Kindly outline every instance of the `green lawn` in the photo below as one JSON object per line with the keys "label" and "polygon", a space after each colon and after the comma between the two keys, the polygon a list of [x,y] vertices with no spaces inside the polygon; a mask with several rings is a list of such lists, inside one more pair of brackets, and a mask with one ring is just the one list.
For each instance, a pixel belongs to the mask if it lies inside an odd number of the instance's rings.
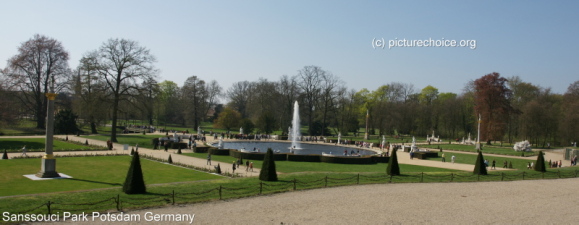
{"label": "green lawn", "polygon": [[[165,137],[165,135],[151,134],[144,135],[130,134],[129,135],[125,134],[120,134],[122,135],[117,135],[117,139],[119,144],[128,144],[131,146],[135,146],[137,142],[140,147],[149,148],[153,149],[152,140],[154,138]],[[86,138],[91,139],[97,140],[106,141],[110,139],[110,135],[93,135],[89,136],[86,136]]]}
{"label": "green lawn", "polygon": [[[386,170],[387,164],[382,163],[372,164],[348,164],[320,163],[286,161],[285,161],[276,161],[276,171],[283,173],[308,172],[334,172],[338,173],[347,172],[385,172]],[[456,170],[445,169],[441,168],[427,167],[410,165],[400,164],[401,171],[406,172],[456,172]],[[212,155],[212,161],[214,166],[218,162],[224,162],[231,163],[237,160],[236,158],[229,156]],[[207,158],[207,153],[184,153],[184,155],[205,159]],[[261,168],[263,161],[257,160],[253,161],[255,168]],[[223,171],[231,170],[231,168],[222,168]],[[245,171],[245,166],[239,168]]]}
{"label": "green lawn", "polygon": [[[489,170],[493,160],[496,160],[496,168],[503,168],[503,162],[506,161],[513,164],[513,169],[523,170],[527,170],[527,164],[530,162],[536,163],[536,157],[529,157],[528,159],[508,158],[503,157],[485,156],[483,152],[483,158],[489,160]],[[474,165],[477,157],[477,155],[473,154],[468,154],[454,153],[446,152],[445,154],[446,162],[450,163],[452,155],[456,156],[455,162],[458,163],[469,164]],[[441,158],[434,158],[430,158],[427,160],[437,161],[441,161]],[[442,153],[438,152],[439,157],[441,157]]]}
{"label": "green lawn", "polygon": [[[492,154],[508,155],[515,156],[520,156],[523,154],[526,156],[532,156],[537,154],[534,152],[527,152],[523,153],[514,151],[511,147],[488,146],[483,146],[483,154],[487,153]],[[474,145],[451,144],[440,144],[434,143],[430,145],[418,145],[419,148],[441,148],[444,150],[454,150],[458,151],[477,152]]]}
{"label": "green lawn", "polygon": [[[83,190],[112,187],[121,187],[127,173],[131,160],[131,156],[100,156],[96,157],[70,157],[57,159],[57,172],[66,174],[73,177],[73,179],[60,179],[37,181],[30,180],[22,175],[28,174],[34,174],[39,171],[41,163],[41,159],[22,159],[0,160],[0,178],[0,196],[5,196],[27,194]],[[146,185],[164,183],[203,180],[218,179],[223,177],[206,173],[161,163],[148,160],[141,159],[141,160]]]}
{"label": "green lawn", "polygon": [[[20,151],[25,144],[28,151],[45,151],[45,138],[0,138],[0,150],[6,149],[9,152],[13,152]],[[54,145],[53,150],[56,151],[84,150],[91,150],[95,149],[95,146],[91,146],[81,145],[69,142],[57,140],[54,140],[53,143]],[[102,149],[101,147],[96,149]]]}

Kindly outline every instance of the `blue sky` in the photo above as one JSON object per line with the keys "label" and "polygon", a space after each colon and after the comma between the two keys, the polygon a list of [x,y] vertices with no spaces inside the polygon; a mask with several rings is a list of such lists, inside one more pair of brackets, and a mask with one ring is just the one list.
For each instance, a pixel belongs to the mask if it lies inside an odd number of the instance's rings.
{"label": "blue sky", "polygon": [[[99,48],[108,38],[122,38],[134,40],[146,47],[157,57],[156,67],[160,70],[159,81],[170,80],[182,85],[187,77],[195,75],[207,81],[216,80],[226,91],[233,82],[263,78],[276,81],[283,75],[293,76],[304,66],[317,65],[341,78],[349,88],[374,90],[379,86],[393,82],[412,83],[418,91],[430,84],[443,92],[460,93],[467,82],[492,72],[499,72],[503,77],[520,76],[523,81],[551,89],[556,93],[564,93],[569,85],[579,79],[579,12],[579,1],[260,1],[3,1],[0,34],[0,68],[4,68],[8,59],[17,53],[17,47],[37,33],[59,40],[70,54],[70,67],[75,68],[84,53]],[[372,39],[383,39],[387,42],[395,39],[476,40],[476,50],[465,47],[401,47],[378,49],[372,47]]]}

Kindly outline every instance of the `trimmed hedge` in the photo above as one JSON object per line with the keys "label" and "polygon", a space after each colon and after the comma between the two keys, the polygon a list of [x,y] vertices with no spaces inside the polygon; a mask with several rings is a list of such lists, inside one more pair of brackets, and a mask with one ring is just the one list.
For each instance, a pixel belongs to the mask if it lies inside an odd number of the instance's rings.
{"label": "trimmed hedge", "polygon": [[187,149],[187,143],[173,142],[171,142],[171,144],[170,148],[173,149],[179,149],[179,147],[182,149]]}
{"label": "trimmed hedge", "polygon": [[290,153],[288,154],[287,155],[287,161],[291,161],[306,162],[321,162],[321,155],[298,155]]}
{"label": "trimmed hedge", "polygon": [[197,146],[196,148],[195,146],[194,152],[197,153],[208,153],[209,149],[213,148],[214,147],[202,146]]}
{"label": "trimmed hedge", "polygon": [[414,152],[414,153],[413,157],[419,159],[436,158],[438,157],[438,153],[436,152],[428,151],[430,152]]}
{"label": "trimmed hedge", "polygon": [[[219,149],[211,147],[210,148],[211,154],[214,155],[230,155],[230,149]],[[237,156],[236,158],[238,158]]]}

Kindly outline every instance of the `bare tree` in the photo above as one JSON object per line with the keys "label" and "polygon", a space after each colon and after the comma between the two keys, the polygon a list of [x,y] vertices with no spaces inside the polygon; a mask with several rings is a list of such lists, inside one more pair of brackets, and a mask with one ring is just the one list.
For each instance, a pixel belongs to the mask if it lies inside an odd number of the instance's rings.
{"label": "bare tree", "polygon": [[247,108],[249,101],[252,97],[252,92],[253,84],[248,81],[241,81],[233,84],[228,90],[226,95],[229,100],[229,106],[241,113],[242,118],[247,118],[248,116]]}
{"label": "bare tree", "polygon": [[105,96],[106,87],[104,82],[98,79],[98,72],[95,66],[98,53],[95,51],[85,54],[81,59],[79,64],[74,73],[75,75],[72,89],[74,90],[76,98],[74,106],[76,112],[83,121],[90,124],[91,133],[95,134],[98,133],[97,128],[97,123],[105,120],[108,113],[107,107],[102,107],[106,105]]}
{"label": "bare tree", "polygon": [[8,67],[4,72],[8,77],[10,82],[21,94],[18,96],[28,110],[33,113],[37,123],[36,128],[45,128],[45,122],[47,103],[47,99],[44,95],[50,91],[51,85],[56,85],[54,92],[58,92],[64,85],[66,79],[69,74],[68,61],[69,57],[67,52],[59,41],[37,33],[34,37],[23,43],[18,49],[18,54],[8,60]]}
{"label": "bare tree", "polygon": [[106,83],[107,88],[112,96],[112,120],[111,141],[117,142],[116,133],[117,123],[119,108],[119,104],[123,98],[129,95],[131,91],[137,90],[140,82],[151,79],[155,77],[156,71],[152,63],[157,61],[147,48],[141,46],[135,41],[123,39],[109,39],[99,48],[97,57],[95,61],[99,77]]}
{"label": "bare tree", "polygon": [[307,119],[309,130],[309,135],[313,135],[313,122],[314,117],[313,113],[321,90],[320,85],[324,76],[326,75],[326,71],[322,70],[321,67],[315,66],[305,66],[303,69],[299,70],[297,76],[299,81],[298,84],[302,91],[303,97],[303,101],[302,105],[305,105],[305,111],[307,115]]}

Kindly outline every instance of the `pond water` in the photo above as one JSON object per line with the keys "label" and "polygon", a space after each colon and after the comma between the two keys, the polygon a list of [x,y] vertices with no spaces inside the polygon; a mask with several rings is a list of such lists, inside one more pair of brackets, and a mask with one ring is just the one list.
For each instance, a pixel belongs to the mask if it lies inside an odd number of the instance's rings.
{"label": "pond water", "polygon": [[[300,154],[304,155],[309,154],[316,154],[321,155],[323,151],[326,155],[330,153],[337,156],[343,156],[346,150],[348,155],[354,154],[365,155],[372,155],[377,154],[373,151],[360,149],[359,148],[337,145],[332,145],[310,144],[301,142],[301,149],[294,150],[293,154]],[[253,150],[261,152],[266,152],[269,147],[276,153],[290,153],[291,143],[276,142],[250,141],[246,142],[223,142],[224,146],[222,147],[225,149],[243,149],[251,151]],[[217,147],[217,142],[212,145]]]}

